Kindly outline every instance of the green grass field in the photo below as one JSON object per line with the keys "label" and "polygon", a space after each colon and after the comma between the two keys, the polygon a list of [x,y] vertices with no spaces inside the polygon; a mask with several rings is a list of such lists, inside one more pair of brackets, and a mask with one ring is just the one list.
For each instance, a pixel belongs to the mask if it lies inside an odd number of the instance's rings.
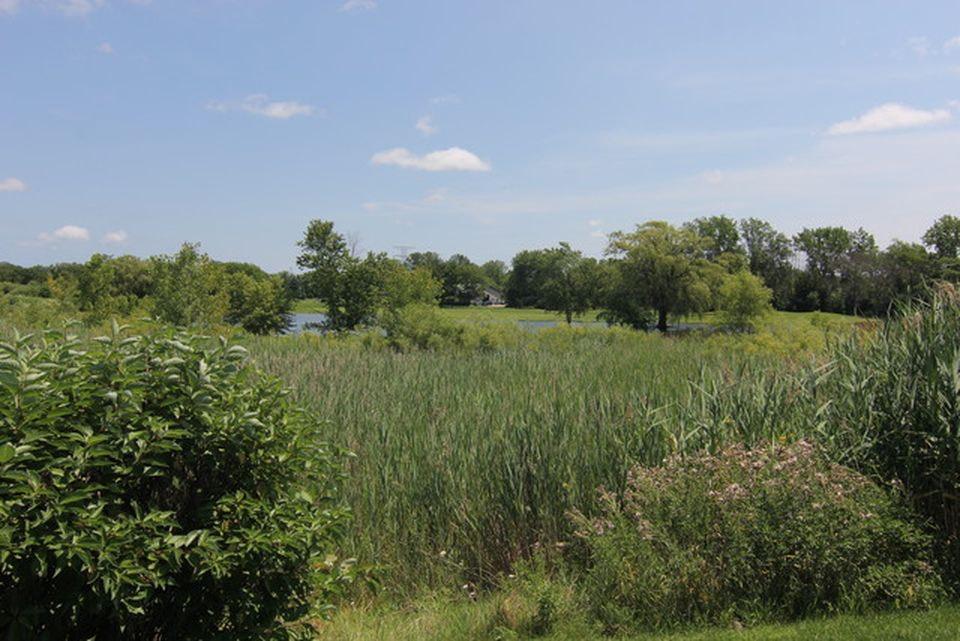
{"label": "green grass field", "polygon": [[[907,612],[859,616],[846,616],[809,620],[791,624],[769,625],[738,630],[714,628],[679,633],[647,634],[614,637],[622,641],[956,641],[960,627],[960,606],[951,606],[924,612]],[[321,639],[328,641],[419,641],[503,640],[528,638],[498,626],[497,600],[489,599],[476,603],[451,603],[441,600],[424,600],[400,610],[345,610],[328,623],[320,624]],[[598,641],[610,639],[586,623],[573,622],[560,625],[550,634],[536,638],[546,641]]]}
{"label": "green grass field", "polygon": [[[462,307],[441,307],[441,314],[449,320],[485,323],[515,323],[519,321],[537,322],[548,321],[562,323],[564,319],[561,314],[543,309],[525,308],[466,306]],[[781,312],[777,311],[767,315],[761,322],[761,329],[791,331],[811,325],[836,329],[850,327],[863,320],[855,317],[823,312]],[[315,299],[304,299],[295,301],[293,313],[325,313],[325,306]],[[721,323],[718,313],[706,313],[701,315],[694,315],[675,320],[686,323],[717,325]],[[573,318],[577,322],[597,322],[599,311],[594,310]]]}

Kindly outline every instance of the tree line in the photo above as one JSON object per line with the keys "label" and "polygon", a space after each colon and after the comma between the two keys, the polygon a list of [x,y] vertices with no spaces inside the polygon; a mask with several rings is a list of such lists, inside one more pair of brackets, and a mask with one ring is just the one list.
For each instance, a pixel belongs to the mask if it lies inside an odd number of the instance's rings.
{"label": "tree line", "polygon": [[254,264],[214,262],[195,245],[185,244],[176,255],[145,258],[96,254],[86,263],[28,267],[0,263],[0,292],[61,298],[94,320],[144,310],[177,325],[231,323],[260,334],[284,330],[293,299],[317,298],[326,306],[328,330],[346,330],[396,321],[409,305],[466,305],[483,301],[490,287],[500,291],[510,307],[537,307],[558,312],[568,321],[590,309],[598,309],[608,323],[665,330],[671,317],[720,310],[732,325],[746,326],[767,307],[789,311],[821,311],[870,316],[885,315],[892,305],[915,296],[929,281],[960,281],[960,217],[942,216],[923,235],[922,244],[896,241],[881,250],[870,232],[834,226],[807,228],[790,237],[756,217],[738,221],[722,215],[698,218],[678,226],[657,220],[611,234],[602,259],[588,257],[564,242],[550,248],[520,251],[509,264],[494,260],[478,265],[460,253],[445,259],[433,252],[414,252],[399,260],[377,252],[358,253],[330,221],[312,220],[299,243],[298,273],[268,274]]}

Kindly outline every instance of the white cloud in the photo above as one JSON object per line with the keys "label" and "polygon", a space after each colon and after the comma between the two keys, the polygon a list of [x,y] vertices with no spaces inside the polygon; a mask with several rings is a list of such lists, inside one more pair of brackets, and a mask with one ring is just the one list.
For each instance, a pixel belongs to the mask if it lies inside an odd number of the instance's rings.
{"label": "white cloud", "polygon": [[211,101],[205,106],[208,110],[224,112],[238,110],[268,118],[285,120],[297,116],[308,116],[313,114],[317,111],[314,106],[294,101],[270,101],[269,96],[265,94],[251,94],[238,103],[218,101]]}
{"label": "white cloud", "polygon": [[588,225],[591,227],[598,227],[602,225],[602,221],[597,219],[592,219],[588,221]]}
{"label": "white cloud", "polygon": [[374,10],[377,6],[377,0],[348,0],[342,4],[339,10],[342,12],[347,12],[359,10]]}
{"label": "white cloud", "polygon": [[438,129],[432,122],[432,117],[428,115],[418,119],[414,127],[423,134],[427,136],[437,133]]}
{"label": "white cloud", "polygon": [[13,177],[10,177],[0,180],[0,192],[21,192],[27,190],[27,185],[20,179]]}
{"label": "white cloud", "polygon": [[112,46],[109,42],[103,42],[97,46],[96,50],[100,53],[107,55],[110,55],[114,53],[114,50]]}
{"label": "white cloud", "polygon": [[931,50],[929,40],[925,37],[912,37],[907,40],[907,45],[917,56],[924,57],[929,54]]}
{"label": "white cloud", "polygon": [[392,165],[404,168],[417,169],[427,171],[490,171],[491,166],[471,152],[458,147],[452,147],[447,149],[435,151],[419,157],[405,148],[395,148],[374,154],[370,162],[375,165]]}
{"label": "white cloud", "polygon": [[589,233],[590,237],[597,238],[606,238],[607,234],[607,233],[600,230],[594,230]]}
{"label": "white cloud", "polygon": [[944,43],[943,48],[944,52],[948,53],[956,49],[960,49],[960,35],[954,37],[949,39]]}
{"label": "white cloud", "polygon": [[827,130],[830,135],[840,135],[875,132],[918,127],[949,121],[952,116],[947,109],[923,110],[896,103],[888,103],[872,109],[856,118],[834,124]]}
{"label": "white cloud", "polygon": [[90,237],[89,231],[85,228],[73,225],[66,225],[51,232],[43,232],[37,236],[37,240],[41,243],[54,243],[58,241],[87,241]]}
{"label": "white cloud", "polygon": [[122,244],[128,239],[128,234],[122,230],[117,230],[106,233],[102,238],[102,242],[106,244]]}
{"label": "white cloud", "polygon": [[20,0],[0,0],[0,15],[11,15],[17,12],[20,4]]}

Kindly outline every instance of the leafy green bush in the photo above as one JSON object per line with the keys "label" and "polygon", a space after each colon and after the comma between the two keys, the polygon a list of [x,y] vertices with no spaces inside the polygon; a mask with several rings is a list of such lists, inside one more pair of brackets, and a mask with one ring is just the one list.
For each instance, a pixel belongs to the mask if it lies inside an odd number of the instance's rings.
{"label": "leafy green bush", "polygon": [[801,441],[791,446],[749,450],[736,445],[713,455],[668,459],[661,467],[633,469],[622,496],[604,495],[598,518],[575,517],[590,560],[583,587],[591,611],[608,630],[707,623],[793,619],[817,613],[931,605],[943,596],[942,584],[930,561],[930,538],[906,519],[906,515],[880,487],[850,469],[828,463],[813,446]]}
{"label": "leafy green bush", "polygon": [[346,577],[334,554],[347,517],[338,500],[339,453],[320,444],[317,423],[292,406],[281,384],[248,366],[243,348],[190,335],[166,333],[125,338],[115,324],[112,336],[86,341],[54,332],[16,338],[0,345],[0,629],[7,639],[129,639],[291,638],[308,628],[291,624],[306,615],[314,603],[325,603]]}
{"label": "leafy green bush", "polygon": [[719,289],[718,302],[722,317],[726,323],[737,329],[755,329],[759,320],[766,314],[772,311],[772,291],[766,287],[761,279],[748,271],[744,270],[733,274],[725,275],[723,282]]}

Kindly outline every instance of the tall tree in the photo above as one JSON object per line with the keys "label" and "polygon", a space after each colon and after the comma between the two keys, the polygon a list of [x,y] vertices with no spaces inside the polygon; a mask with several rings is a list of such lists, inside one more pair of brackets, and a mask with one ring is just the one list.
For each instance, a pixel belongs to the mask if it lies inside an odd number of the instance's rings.
{"label": "tall tree", "polygon": [[960,257],[960,218],[950,215],[943,215],[923,235],[924,244],[934,249],[939,258],[955,259]]}
{"label": "tall tree", "polygon": [[703,251],[705,256],[709,260],[714,260],[722,254],[736,254],[744,252],[740,245],[740,236],[735,220],[724,215],[701,217],[685,224],[684,227],[692,231],[705,240]]}
{"label": "tall tree", "polygon": [[563,314],[568,325],[572,323],[572,317],[590,310],[600,286],[600,281],[596,260],[584,257],[581,252],[573,250],[568,243],[563,242],[557,247],[544,251],[544,263],[540,295],[538,299],[539,306]]}
{"label": "tall tree", "polygon": [[443,291],[441,301],[442,305],[468,305],[481,294],[486,280],[482,269],[463,254],[454,254],[443,265],[442,274]]}
{"label": "tall tree", "polygon": [[634,232],[616,232],[610,235],[607,254],[617,259],[615,263],[619,276],[616,289],[608,301],[608,315],[615,320],[635,326],[646,324],[640,313],[643,309],[653,309],[657,319],[657,329],[667,331],[669,314],[679,315],[704,310],[710,304],[710,291],[702,276],[702,262],[704,258],[703,239],[689,229],[677,228],[665,222],[655,221],[639,225]]}
{"label": "tall tree", "polygon": [[382,295],[384,272],[388,263],[387,255],[370,253],[362,259],[354,255],[344,237],[335,231],[332,221],[314,220],[309,223],[303,238],[298,244],[302,250],[296,261],[301,269],[307,270],[307,290],[327,306],[326,327],[337,331],[353,329],[374,319]]}
{"label": "tall tree", "polygon": [[739,222],[742,245],[747,255],[750,271],[761,278],[773,292],[774,305],[778,308],[783,309],[788,307],[792,298],[795,275],[791,260],[793,253],[790,239],[784,234],[779,232],[768,222],[755,218],[747,218]]}

